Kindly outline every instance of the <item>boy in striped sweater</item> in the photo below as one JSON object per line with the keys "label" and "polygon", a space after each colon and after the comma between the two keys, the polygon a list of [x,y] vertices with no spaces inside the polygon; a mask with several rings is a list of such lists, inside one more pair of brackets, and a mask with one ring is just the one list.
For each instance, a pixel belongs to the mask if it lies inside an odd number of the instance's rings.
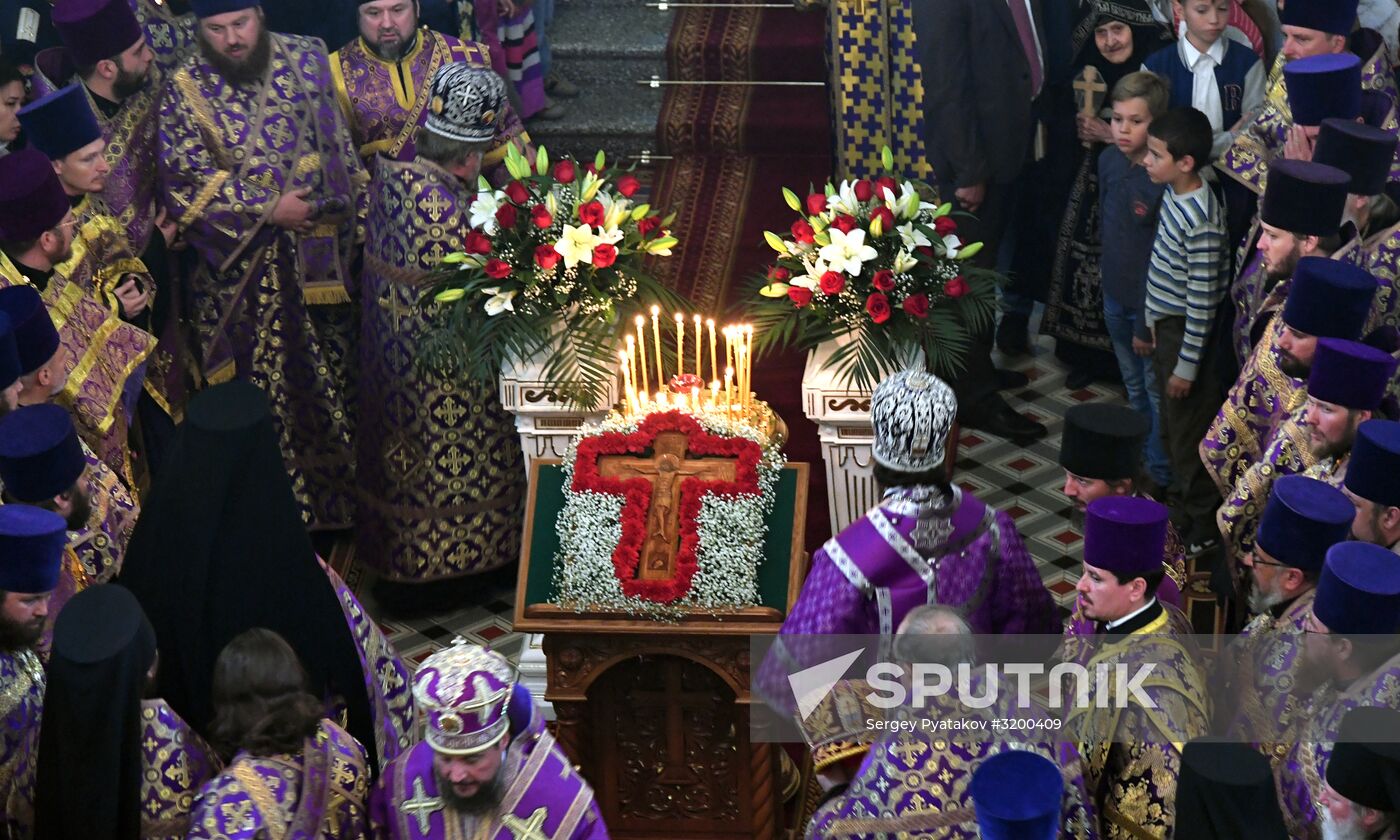
{"label": "boy in striped sweater", "polygon": [[1159,402],[1161,435],[1171,462],[1174,481],[1168,492],[1174,524],[1191,551],[1201,552],[1219,540],[1214,515],[1221,499],[1198,453],[1199,443],[1211,424],[1221,400],[1219,382],[1215,372],[1211,334],[1229,282],[1229,260],[1224,206],[1199,172],[1211,162],[1212,127],[1205,115],[1191,107],[1171,110],[1150,124],[1144,167],[1154,183],[1165,184],[1155,242],[1149,260],[1144,312],[1152,337],[1150,348],[1156,381],[1163,390]]}

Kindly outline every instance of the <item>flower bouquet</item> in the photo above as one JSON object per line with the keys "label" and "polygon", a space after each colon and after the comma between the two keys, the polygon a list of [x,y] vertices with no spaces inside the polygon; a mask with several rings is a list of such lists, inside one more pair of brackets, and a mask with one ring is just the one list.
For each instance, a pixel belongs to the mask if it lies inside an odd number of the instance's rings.
{"label": "flower bouquet", "polygon": [[429,280],[424,304],[439,312],[422,349],[421,362],[442,376],[464,375],[477,381],[494,381],[506,359],[544,358],[544,374],[562,395],[591,411],[602,398],[615,369],[618,324],[627,325],[631,313],[659,303],[668,311],[684,307],[684,302],[642,271],[645,256],[669,256],[677,241],[668,231],[674,216],[662,218],[647,205],[632,203],[641,183],[629,172],[608,171],[602,151],[586,168],[566,157],[552,163],[544,147],[530,160],[512,145],[504,161],[511,180],[501,189],[492,189],[483,179],[470,211],[470,225],[461,252],[449,254]]}
{"label": "flower bouquet", "polygon": [[888,147],[882,151],[886,174],[874,180],[844,181],[802,198],[784,187],[786,203],[799,214],[786,237],[767,231],[764,236],[779,257],[754,284],[759,296],[748,308],[764,349],[776,345],[810,349],[825,341],[847,338],[826,363],[841,381],[870,389],[886,374],[907,367],[921,350],[927,370],[948,377],[961,369],[973,332],[986,326],[994,316],[999,275],[966,262],[983,248],[981,244],[962,242],[949,204],[935,205],[923,199],[934,192],[926,184],[892,177],[893,157]]}

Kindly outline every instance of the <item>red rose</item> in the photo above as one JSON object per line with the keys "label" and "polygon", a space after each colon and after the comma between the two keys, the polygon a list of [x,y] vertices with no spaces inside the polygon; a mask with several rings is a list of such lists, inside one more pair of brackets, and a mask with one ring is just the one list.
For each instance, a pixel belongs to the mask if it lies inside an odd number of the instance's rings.
{"label": "red rose", "polygon": [[866,305],[866,311],[875,323],[880,324],[888,320],[891,314],[891,309],[887,298],[884,294],[876,292],[870,295],[867,300]]}
{"label": "red rose", "polygon": [[518,217],[516,207],[510,204],[503,204],[497,211],[495,215],[497,221],[501,228],[506,230],[513,229],[517,223]]}
{"label": "red rose", "polygon": [[886,189],[890,190],[894,195],[899,195],[897,181],[892,177],[887,176],[883,176],[875,181],[877,191],[877,195],[883,197]]}
{"label": "red rose", "polygon": [[815,242],[815,233],[811,224],[804,220],[797,220],[791,227],[791,232],[796,242],[800,244],[811,244]]}
{"label": "red rose", "polygon": [[918,253],[930,259],[930,260],[935,259],[936,255],[931,246],[919,246],[914,250]]}
{"label": "red rose", "polygon": [[881,221],[882,231],[889,232],[894,228],[896,221],[894,214],[886,207],[880,206],[871,211],[871,218],[872,224],[877,218]]}
{"label": "red rose", "polygon": [[941,236],[945,236],[957,230],[957,224],[951,216],[945,215],[935,220],[934,225],[935,231]]}
{"label": "red rose", "polygon": [[791,278],[790,271],[783,267],[775,265],[770,268],[767,275],[770,282],[784,282]]}
{"label": "red rose", "polygon": [[966,281],[960,276],[956,276],[944,284],[944,293],[951,298],[958,298],[964,295],[969,291],[969,287]]}
{"label": "red rose", "polygon": [[553,217],[544,204],[535,204],[531,211],[531,217],[533,222],[538,228],[543,229],[550,227],[553,223]]}
{"label": "red rose", "polygon": [[487,262],[484,268],[485,273],[493,279],[500,280],[509,277],[512,273],[512,268],[509,263],[502,260],[493,258]]}
{"label": "red rose", "polygon": [[920,293],[908,297],[903,300],[902,305],[903,310],[911,317],[919,319],[923,319],[927,317],[929,304],[929,300],[926,294]]}
{"label": "red rose", "polygon": [[788,289],[788,295],[790,299],[798,308],[802,308],[810,304],[814,293],[809,289],[797,286],[793,286]]}
{"label": "red rose", "polygon": [[817,215],[825,211],[827,204],[827,196],[823,193],[814,193],[809,194],[806,200],[806,208],[809,215]]}
{"label": "red rose", "polygon": [[576,168],[574,162],[567,160],[560,160],[553,166],[552,173],[554,179],[560,183],[567,184],[572,183],[576,178]]}
{"label": "red rose", "polygon": [[516,204],[524,205],[528,200],[529,196],[528,191],[525,185],[521,182],[517,180],[513,180],[506,186],[504,191],[507,198]]}
{"label": "red rose", "polygon": [[548,270],[554,269],[561,260],[561,255],[556,251],[552,245],[540,245],[535,249],[534,256],[534,261],[541,269]]}
{"label": "red rose", "polygon": [[839,230],[844,233],[848,233],[855,229],[858,225],[856,219],[849,215],[843,214],[837,216],[831,223],[831,227]]}
{"label": "red rose", "polygon": [[642,219],[637,222],[637,227],[639,235],[644,239],[648,238],[660,228],[660,218],[656,216],[649,216]]}
{"label": "red rose", "polygon": [[821,277],[819,281],[819,285],[823,293],[829,295],[836,295],[841,293],[845,286],[845,279],[840,273],[833,271],[827,271]]}
{"label": "red rose", "polygon": [[599,226],[603,225],[605,219],[606,213],[601,203],[596,201],[591,201],[579,206],[578,211],[580,220],[585,224],[595,226]]}
{"label": "red rose", "polygon": [[617,191],[625,197],[631,198],[639,189],[641,185],[639,179],[630,174],[625,174],[618,179],[616,186]]}
{"label": "red rose", "polygon": [[613,265],[617,258],[617,250],[615,245],[604,243],[596,246],[593,250],[592,261],[595,268],[606,268]]}
{"label": "red rose", "polygon": [[867,202],[874,196],[874,185],[868,180],[861,179],[856,182],[854,186],[854,192],[857,199],[862,202]]}
{"label": "red rose", "polygon": [[473,254],[482,255],[490,253],[492,249],[492,243],[489,237],[478,231],[472,230],[466,236],[464,246],[464,250],[469,254]]}
{"label": "red rose", "polygon": [[875,288],[883,292],[891,291],[895,285],[893,271],[886,269],[876,271],[871,281]]}

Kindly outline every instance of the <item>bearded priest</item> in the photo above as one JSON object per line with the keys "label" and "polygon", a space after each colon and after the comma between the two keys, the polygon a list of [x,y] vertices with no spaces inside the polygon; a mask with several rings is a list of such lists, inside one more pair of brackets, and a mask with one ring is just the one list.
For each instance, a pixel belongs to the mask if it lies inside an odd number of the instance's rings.
{"label": "bearded priest", "polygon": [[515,669],[498,653],[459,640],[424,660],[414,679],[413,696],[426,722],[425,740],[394,760],[381,776],[369,800],[372,836],[386,840],[447,840],[452,837],[503,840],[547,837],[556,840],[606,840],[608,835],[589,787],[543,725],[528,693],[517,682]]}
{"label": "bearded priest", "polygon": [[[372,172],[375,155],[398,161],[414,160],[415,141],[440,102],[433,92],[433,77],[442,68],[456,64],[491,71],[491,58],[485,45],[448,36],[419,25],[419,4],[414,0],[359,0],[357,16],[360,35],[329,57],[338,101],[350,127],[356,148]],[[507,146],[514,141],[523,146],[529,140],[521,121],[508,101],[499,106],[484,153],[483,167],[489,170],[503,162]]]}

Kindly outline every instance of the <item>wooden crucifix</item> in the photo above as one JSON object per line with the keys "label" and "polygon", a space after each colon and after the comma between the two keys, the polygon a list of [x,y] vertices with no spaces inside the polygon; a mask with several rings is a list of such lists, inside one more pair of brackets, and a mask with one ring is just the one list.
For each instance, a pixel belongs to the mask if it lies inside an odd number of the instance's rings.
{"label": "wooden crucifix", "polygon": [[598,473],[605,478],[645,478],[651,483],[652,491],[647,520],[647,532],[638,566],[638,578],[642,580],[667,580],[675,575],[675,561],[679,548],[680,495],[683,479],[694,478],[705,483],[732,482],[737,478],[737,459],[724,457],[692,457],[687,454],[689,441],[686,432],[668,431],[658,433],[653,444],[651,457],[609,455],[598,458]]}
{"label": "wooden crucifix", "polygon": [[[1079,114],[1097,119],[1107,94],[1107,86],[1099,70],[1091,65],[1086,65],[1080,75],[1073,83],[1073,87]],[[1083,141],[1083,145],[1087,148],[1093,145],[1090,141]]]}

